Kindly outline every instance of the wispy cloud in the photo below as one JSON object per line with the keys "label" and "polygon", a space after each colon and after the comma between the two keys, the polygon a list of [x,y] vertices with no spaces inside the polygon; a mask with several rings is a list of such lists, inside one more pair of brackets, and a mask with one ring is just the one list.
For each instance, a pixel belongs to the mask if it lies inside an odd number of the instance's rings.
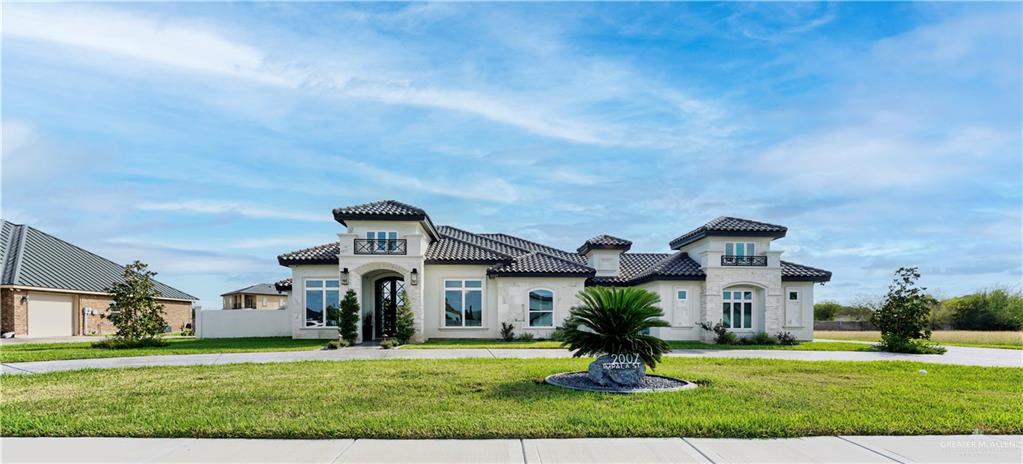
{"label": "wispy cloud", "polygon": [[214,215],[237,216],[256,219],[278,219],[317,222],[330,221],[329,214],[322,213],[304,212],[231,202],[204,200],[186,200],[173,202],[142,202],[136,205],[136,209],[144,211],[157,211],[207,215]]}
{"label": "wispy cloud", "polygon": [[515,203],[520,197],[518,189],[508,181],[498,178],[466,179],[453,175],[448,178],[426,177],[420,177],[404,174],[391,170],[380,168],[367,163],[350,160],[344,160],[344,166],[348,169],[373,182],[379,183],[409,191],[414,191],[466,199],[491,201],[501,203]]}

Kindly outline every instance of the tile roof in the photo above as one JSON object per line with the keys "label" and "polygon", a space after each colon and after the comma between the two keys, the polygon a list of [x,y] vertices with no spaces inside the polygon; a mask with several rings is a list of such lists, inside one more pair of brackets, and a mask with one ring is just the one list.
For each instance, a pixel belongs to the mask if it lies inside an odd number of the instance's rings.
{"label": "tile roof", "polygon": [[338,256],[340,252],[339,242],[333,242],[282,254],[278,256],[279,265],[286,266],[297,264],[335,264],[339,262]]}
{"label": "tile roof", "polygon": [[447,236],[430,245],[425,255],[425,262],[429,264],[460,264],[477,263],[484,264],[511,261],[514,257],[501,252],[454,238]]}
{"label": "tile roof", "polygon": [[721,216],[675,239],[670,242],[670,247],[677,250],[683,246],[705,237],[717,235],[722,236],[750,236],[780,238],[786,236],[787,228],[783,226],[739,218]]}
{"label": "tile roof", "polygon": [[283,292],[292,291],[292,278],[285,278],[275,283],[274,286],[278,292]]}
{"label": "tile roof", "polygon": [[833,274],[829,271],[785,261],[781,261],[782,277],[782,281],[801,281],[828,282]]}
{"label": "tile roof", "polygon": [[620,258],[620,274],[616,276],[597,276],[589,279],[589,283],[595,285],[632,285],[655,280],[702,280],[706,277],[699,264],[682,251],[675,253],[623,253]]}
{"label": "tile roof", "polygon": [[[2,268],[0,284],[4,285],[103,293],[113,282],[122,280],[124,267],[100,256],[27,225],[12,224],[4,219],[0,233],[0,264]],[[158,281],[154,281],[156,291],[160,297],[168,299],[193,300],[197,298]]]}
{"label": "tile roof", "polygon": [[627,240],[604,234],[589,238],[582,246],[577,249],[578,254],[583,255],[594,249],[614,249],[627,250],[631,248],[632,242]]}
{"label": "tile roof", "polygon": [[420,208],[404,203],[392,200],[381,201],[333,209],[332,213],[335,220],[343,225],[347,225],[345,221],[350,219],[359,220],[396,220],[419,221],[433,240],[439,239],[437,231],[426,211]]}
{"label": "tile roof", "polygon": [[243,294],[270,295],[277,296],[281,293],[275,288],[273,284],[261,283],[223,294],[220,296],[226,296],[230,295]]}
{"label": "tile roof", "polygon": [[491,267],[488,271],[489,275],[512,276],[529,276],[533,275],[556,276],[572,276],[587,277],[591,276],[596,272],[593,268],[541,252],[532,252],[518,257],[512,262]]}
{"label": "tile roof", "polygon": [[478,234],[482,237],[532,252],[541,252],[583,265],[587,263],[586,258],[576,253],[565,251],[532,241],[502,233],[497,233],[493,234]]}

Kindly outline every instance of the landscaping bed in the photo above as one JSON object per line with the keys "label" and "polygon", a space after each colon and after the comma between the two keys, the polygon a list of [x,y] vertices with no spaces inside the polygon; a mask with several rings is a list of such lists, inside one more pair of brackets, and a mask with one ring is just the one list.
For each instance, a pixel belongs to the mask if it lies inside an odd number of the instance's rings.
{"label": "landscaping bed", "polygon": [[555,373],[585,370],[589,359],[495,359],[354,361],[121,369],[0,377],[0,435],[9,436],[245,437],[252,438],[421,438],[660,437],[773,437],[848,434],[1023,434],[1023,369],[950,366],[905,362],[817,362],[746,359],[706,359],[668,358],[652,373],[695,381],[698,389],[649,395],[620,395],[571,391],[542,383],[545,377]]}
{"label": "landscaping bed", "polygon": [[255,338],[204,339],[188,338],[167,338],[167,346],[124,349],[115,349],[93,348],[89,342],[42,343],[8,344],[0,345],[0,362],[9,363],[20,362],[79,359],[163,355],[190,354],[308,350],[320,349],[326,341],[320,340],[296,340],[289,337],[260,337]]}

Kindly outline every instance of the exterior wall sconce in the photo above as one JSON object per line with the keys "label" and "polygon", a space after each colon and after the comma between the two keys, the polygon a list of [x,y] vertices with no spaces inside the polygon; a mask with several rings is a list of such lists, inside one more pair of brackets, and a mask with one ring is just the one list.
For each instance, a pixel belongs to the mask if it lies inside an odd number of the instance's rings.
{"label": "exterior wall sconce", "polygon": [[341,279],[341,280],[340,284],[345,286],[349,285],[349,272],[348,268],[343,268],[340,275]]}
{"label": "exterior wall sconce", "polygon": [[410,281],[411,285],[416,286],[418,283],[418,271],[415,267],[411,270],[410,277]]}

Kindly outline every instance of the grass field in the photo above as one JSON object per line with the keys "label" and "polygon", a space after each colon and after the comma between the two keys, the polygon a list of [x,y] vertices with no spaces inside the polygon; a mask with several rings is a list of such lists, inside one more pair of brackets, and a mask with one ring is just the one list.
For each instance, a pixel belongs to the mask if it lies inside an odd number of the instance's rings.
{"label": "grass field", "polygon": [[847,434],[1023,434],[1023,369],[949,366],[901,362],[809,362],[772,360],[669,358],[655,373],[693,380],[701,386],[694,390],[656,394],[618,395],[569,391],[541,383],[549,373],[585,370],[588,359],[472,360],[404,360],[294,363],[98,370],[0,377],[0,435],[9,436],[244,437],[285,438],[450,438],[682,436],[707,437],[770,437]]}
{"label": "grass field", "polygon": [[[1023,349],[1023,332],[1017,331],[933,331],[931,340],[940,344],[952,346],[982,347],[993,348]],[[880,335],[879,331],[814,331],[815,338],[822,339],[870,341],[880,341]]]}
{"label": "grass field", "polygon": [[[400,349],[466,349],[470,348],[481,349],[555,349],[560,348],[560,342],[547,340],[506,342],[501,340],[483,339],[431,339],[424,343],[405,345]],[[868,351],[870,346],[858,343],[828,342],[807,342],[796,345],[785,346],[781,345],[721,345],[692,342],[673,341],[669,343],[673,349],[720,349],[733,350],[740,349],[763,350],[837,351]]]}
{"label": "grass field", "polygon": [[106,349],[92,348],[90,342],[51,343],[45,344],[5,344],[0,347],[0,361],[5,363],[16,362],[95,358],[184,354],[306,350],[319,349],[326,342],[322,340],[296,340],[286,337],[268,338],[199,339],[191,338],[168,338],[168,346],[131,349]]}

